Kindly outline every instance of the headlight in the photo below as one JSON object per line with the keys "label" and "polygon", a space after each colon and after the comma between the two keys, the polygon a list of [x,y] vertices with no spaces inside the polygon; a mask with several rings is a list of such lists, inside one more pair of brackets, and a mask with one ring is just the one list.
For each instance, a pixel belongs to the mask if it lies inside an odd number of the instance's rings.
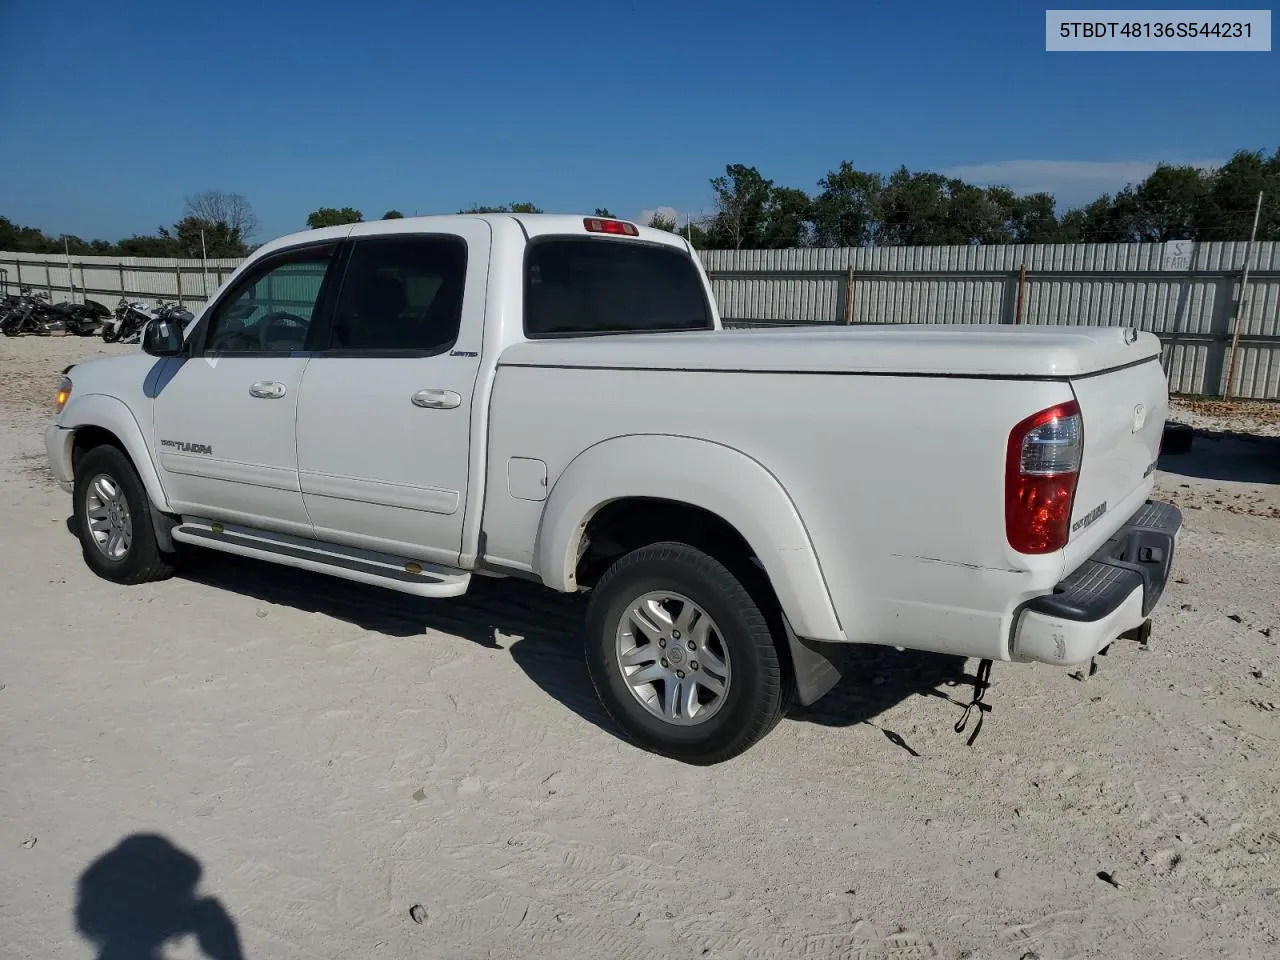
{"label": "headlight", "polygon": [[72,382],[69,377],[63,376],[55,398],[55,416],[61,413],[67,402],[71,394],[72,388]]}

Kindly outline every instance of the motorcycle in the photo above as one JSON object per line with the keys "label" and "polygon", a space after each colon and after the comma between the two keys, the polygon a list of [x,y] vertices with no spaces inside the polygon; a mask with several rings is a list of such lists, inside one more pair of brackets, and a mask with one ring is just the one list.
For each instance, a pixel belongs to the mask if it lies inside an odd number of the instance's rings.
{"label": "motorcycle", "polygon": [[5,336],[14,337],[25,334],[46,335],[65,335],[67,328],[66,322],[61,314],[55,313],[49,305],[47,292],[34,293],[28,288],[24,287],[0,320],[0,330]]}
{"label": "motorcycle", "polygon": [[104,318],[110,316],[110,312],[103,304],[90,300],[82,304],[67,302],[51,305],[47,293],[32,293],[30,288],[22,288],[17,297],[6,297],[0,307],[0,330],[7,336],[17,336],[25,334],[44,335],[59,335],[70,333],[82,336],[96,335]]}
{"label": "motorcycle", "polygon": [[99,333],[106,319],[111,316],[111,311],[104,305],[96,301],[87,299],[84,303],[61,302],[48,308],[50,312],[58,314],[64,323],[68,332],[81,336],[93,336]]}
{"label": "motorcycle", "polygon": [[122,297],[110,318],[106,320],[101,330],[102,339],[108,343],[123,341],[127,342],[134,338],[140,336],[147,323],[156,318],[156,312],[141,301],[131,301]]}
{"label": "motorcycle", "polygon": [[156,319],[161,319],[173,322],[180,326],[184,326],[194,319],[194,314],[182,306],[180,302],[165,302],[161,301],[155,308]]}

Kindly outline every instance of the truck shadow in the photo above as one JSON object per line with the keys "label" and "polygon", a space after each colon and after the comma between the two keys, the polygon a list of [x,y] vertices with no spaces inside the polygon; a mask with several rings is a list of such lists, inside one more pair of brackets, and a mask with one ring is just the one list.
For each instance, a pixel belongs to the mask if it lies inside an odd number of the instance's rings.
{"label": "truck shadow", "polygon": [[1184,453],[1163,453],[1158,462],[1158,469],[1168,474],[1190,478],[1230,482],[1280,484],[1280,438],[1245,433],[1196,429],[1192,434],[1192,448]]}
{"label": "truck shadow", "polygon": [[[508,650],[514,661],[540,689],[586,720],[618,736],[620,732],[598,702],[582,657],[580,631],[587,601],[584,596],[564,595],[525,581],[475,578],[467,595],[451,600],[428,600],[328,577],[318,585],[319,576],[264,562],[209,553],[183,574],[186,579],[272,603],[324,614],[388,636],[413,637],[434,629],[485,647]],[[940,697],[961,707],[969,700],[971,680],[964,672],[965,658],[871,646],[853,646],[847,651],[843,678],[832,691],[810,707],[793,707],[790,719],[827,726],[849,726],[866,722],[913,695]],[[947,691],[963,686],[955,695]]]}
{"label": "truck shadow", "polygon": [[[450,600],[429,600],[265,562],[195,550],[178,575],[190,581],[274,604],[326,615],[366,630],[397,638],[421,636],[429,629],[449,634],[487,648],[506,650],[534,684],[583,719],[620,738],[621,732],[599,704],[583,659],[580,633],[586,605],[585,596],[560,594],[524,580],[475,578],[467,595]],[[868,721],[913,695],[940,697],[962,707],[969,697],[969,688],[953,696],[948,689],[971,686],[963,657],[928,654],[875,646],[852,646],[846,651],[843,678],[832,691],[810,707],[793,707],[789,719],[827,726],[850,726]],[[887,730],[886,737],[910,752],[914,752]],[[74,518],[67,523],[74,534]]]}

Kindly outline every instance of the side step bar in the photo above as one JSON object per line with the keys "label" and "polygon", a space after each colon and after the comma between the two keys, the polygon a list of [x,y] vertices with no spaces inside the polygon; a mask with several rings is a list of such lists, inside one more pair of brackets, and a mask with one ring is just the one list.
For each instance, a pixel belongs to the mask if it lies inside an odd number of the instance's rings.
{"label": "side step bar", "polygon": [[468,590],[471,576],[469,572],[411,559],[214,521],[185,518],[170,531],[174,541],[212,549],[231,554],[259,559],[423,597],[448,598],[460,596]]}

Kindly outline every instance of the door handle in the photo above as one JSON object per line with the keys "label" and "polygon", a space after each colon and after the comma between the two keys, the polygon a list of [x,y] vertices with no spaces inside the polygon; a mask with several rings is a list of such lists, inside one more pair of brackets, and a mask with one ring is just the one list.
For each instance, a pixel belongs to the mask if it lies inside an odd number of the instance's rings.
{"label": "door handle", "polygon": [[266,399],[277,399],[283,397],[286,393],[286,388],[284,384],[272,381],[261,381],[250,385],[249,391],[252,397]]}
{"label": "door handle", "polygon": [[453,390],[437,389],[424,389],[413,394],[411,400],[414,405],[425,408],[436,409],[452,409],[458,407],[461,402],[461,395]]}

